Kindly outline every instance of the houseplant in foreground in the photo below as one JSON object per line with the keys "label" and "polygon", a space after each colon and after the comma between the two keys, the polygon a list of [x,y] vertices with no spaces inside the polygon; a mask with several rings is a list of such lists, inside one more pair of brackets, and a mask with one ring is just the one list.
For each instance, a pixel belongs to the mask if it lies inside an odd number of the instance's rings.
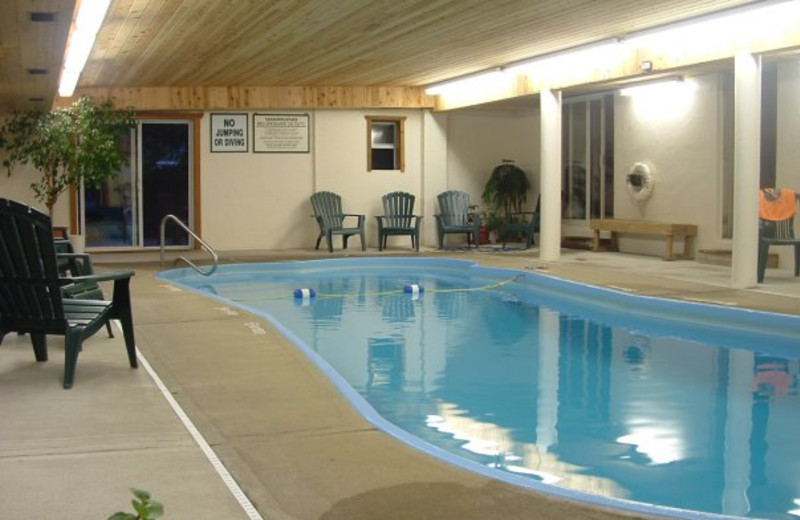
{"label": "houseplant in foreground", "polygon": [[131,502],[136,514],[121,512],[114,513],[106,520],[149,520],[162,517],[164,513],[164,508],[162,504],[156,501],[151,499],[150,493],[146,491],[135,489],[131,489],[135,498]]}
{"label": "houseplant in foreground", "polygon": [[14,113],[0,128],[0,147],[4,152],[3,164],[10,175],[17,165],[30,164],[40,173],[40,177],[30,185],[37,199],[45,205],[50,215],[60,195],[71,188],[78,188],[83,184],[88,187],[99,187],[104,181],[117,175],[127,158],[120,147],[120,140],[135,124],[134,115],[131,109],[115,109],[111,100],[97,102],[88,97],[82,97],[70,105],[45,112],[37,109]]}

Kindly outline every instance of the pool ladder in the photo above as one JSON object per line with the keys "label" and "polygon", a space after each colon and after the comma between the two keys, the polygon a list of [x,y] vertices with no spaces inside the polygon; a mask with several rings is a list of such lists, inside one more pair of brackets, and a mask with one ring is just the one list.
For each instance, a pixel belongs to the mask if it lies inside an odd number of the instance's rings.
{"label": "pool ladder", "polygon": [[178,218],[174,215],[168,214],[161,219],[160,228],[160,261],[162,266],[164,263],[165,239],[165,229],[168,221],[172,221],[184,230],[200,244],[204,250],[212,255],[213,263],[209,269],[205,270],[201,268],[184,256],[179,256],[175,261],[176,264],[181,259],[202,275],[209,276],[215,272],[218,266],[218,255],[214,250]]}

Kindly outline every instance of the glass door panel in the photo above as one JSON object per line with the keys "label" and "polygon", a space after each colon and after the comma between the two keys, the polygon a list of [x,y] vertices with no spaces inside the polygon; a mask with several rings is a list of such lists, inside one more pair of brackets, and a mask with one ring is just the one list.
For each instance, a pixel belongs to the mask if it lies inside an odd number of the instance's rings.
{"label": "glass door panel", "polygon": [[562,116],[562,165],[562,219],[587,222],[591,218],[613,217],[613,183],[614,167],[613,112],[613,95],[602,95],[582,99],[565,101]]}
{"label": "glass door panel", "polygon": [[566,219],[581,220],[586,218],[587,162],[587,111],[585,102],[569,103],[564,105],[563,144],[563,173],[562,186],[563,194],[562,217]]}
{"label": "glass door panel", "polygon": [[120,146],[128,158],[128,163],[121,170],[116,177],[107,181],[103,186],[96,188],[83,188],[83,206],[82,227],[87,247],[130,247],[138,244],[136,227],[138,222],[135,202],[137,198],[135,178],[136,160],[135,132],[131,131],[130,135],[120,140]]}
{"label": "glass door panel", "polygon": [[[190,139],[189,125],[183,122],[145,122],[140,126],[141,142],[141,190],[143,245],[148,246],[160,246],[160,223],[165,215],[172,214],[191,227],[189,219]],[[177,226],[168,226],[165,241],[166,245],[189,245],[188,235]]]}

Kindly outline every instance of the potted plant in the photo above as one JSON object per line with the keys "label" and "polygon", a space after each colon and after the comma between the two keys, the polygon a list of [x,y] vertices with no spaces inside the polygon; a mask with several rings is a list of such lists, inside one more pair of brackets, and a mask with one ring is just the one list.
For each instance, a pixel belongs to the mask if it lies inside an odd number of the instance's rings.
{"label": "potted plant", "polygon": [[468,219],[471,224],[474,223],[474,219],[478,218],[480,223],[478,229],[478,237],[476,238],[478,245],[490,244],[489,233],[489,229],[487,216],[487,212],[480,210],[478,204],[471,204],[469,207],[470,214]]}
{"label": "potted plant", "polygon": [[0,146],[5,152],[3,163],[10,175],[16,165],[28,164],[34,167],[42,176],[30,185],[37,199],[44,204],[52,218],[53,208],[61,194],[72,188],[77,188],[82,184],[88,187],[99,187],[108,179],[116,176],[127,159],[120,147],[120,139],[135,125],[134,114],[130,109],[115,109],[111,100],[99,102],[84,96],[67,107],[57,108],[47,112],[35,109],[15,113],[0,128]]}
{"label": "potted plant", "polygon": [[527,200],[527,195],[530,185],[525,173],[522,169],[515,164],[513,160],[503,159],[501,164],[495,167],[486,184],[481,198],[488,208],[487,213],[494,218],[489,218],[487,224],[491,230],[495,231],[500,238],[504,235],[506,224],[510,221],[511,213],[520,211]]}

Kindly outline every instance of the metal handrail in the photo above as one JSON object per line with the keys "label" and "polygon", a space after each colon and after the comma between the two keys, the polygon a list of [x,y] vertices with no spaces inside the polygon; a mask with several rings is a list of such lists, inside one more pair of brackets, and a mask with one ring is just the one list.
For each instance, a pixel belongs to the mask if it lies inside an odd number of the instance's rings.
{"label": "metal handrail", "polygon": [[179,256],[175,261],[176,264],[181,259],[202,275],[209,276],[215,272],[218,266],[218,255],[213,249],[179,219],[175,215],[169,214],[161,219],[160,228],[160,261],[162,266],[164,263],[165,239],[165,229],[167,221],[173,221],[195,239],[202,247],[205,250],[211,254],[213,259],[213,264],[209,270],[203,270],[184,256]]}

